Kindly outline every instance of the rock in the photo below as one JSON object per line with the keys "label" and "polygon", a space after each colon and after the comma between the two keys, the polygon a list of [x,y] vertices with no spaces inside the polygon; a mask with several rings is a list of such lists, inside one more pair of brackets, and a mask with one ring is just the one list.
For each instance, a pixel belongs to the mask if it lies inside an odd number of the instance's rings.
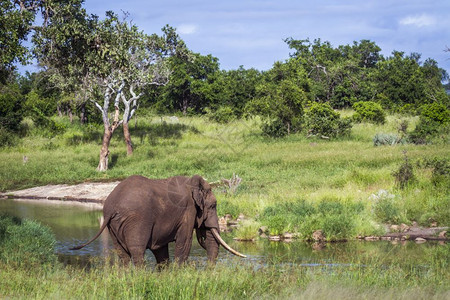
{"label": "rock", "polygon": [[375,241],[380,239],[379,237],[375,236],[369,236],[365,237],[365,240],[368,241]]}
{"label": "rock", "polygon": [[245,218],[244,214],[241,213],[238,217],[237,220],[239,222],[245,220]]}
{"label": "rock", "polygon": [[220,217],[222,218],[219,218],[219,230],[222,232],[227,231],[228,227],[227,229],[227,222],[225,218],[224,217]]}
{"label": "rock", "polygon": [[269,236],[269,240],[272,241],[280,241],[281,239],[281,237],[277,235],[273,236]]}
{"label": "rock", "polygon": [[399,232],[400,230],[400,229],[399,225],[391,225],[390,227],[390,231],[393,232]]}
{"label": "rock", "polygon": [[323,235],[323,231],[321,230],[317,230],[315,231],[314,231],[312,235],[312,239],[317,242],[321,242],[325,240],[325,236]]}
{"label": "rock", "polygon": [[412,227],[418,227],[418,223],[415,221],[412,222]]}
{"label": "rock", "polygon": [[438,225],[436,221],[435,221],[431,223],[431,227],[437,227],[437,225]]}
{"label": "rock", "polygon": [[388,237],[385,236],[381,237],[381,240],[389,240],[387,241],[391,240],[391,237]]}
{"label": "rock", "polygon": [[403,223],[400,225],[400,230],[401,232],[405,232],[409,230],[410,228],[409,226]]}
{"label": "rock", "polygon": [[438,238],[446,238],[447,231],[443,230],[445,231],[441,231],[438,236],[440,237]]}
{"label": "rock", "polygon": [[284,233],[283,235],[283,239],[289,240],[294,238],[294,235],[291,233]]}
{"label": "rock", "polygon": [[268,231],[268,227],[266,226],[261,226],[258,230],[259,235],[262,236],[263,234],[265,235]]}
{"label": "rock", "polygon": [[423,238],[419,237],[415,239],[415,242],[418,243],[425,243],[427,240]]}
{"label": "rock", "polygon": [[318,251],[323,249],[327,246],[325,245],[327,244],[323,243],[316,242],[312,244],[312,249]]}

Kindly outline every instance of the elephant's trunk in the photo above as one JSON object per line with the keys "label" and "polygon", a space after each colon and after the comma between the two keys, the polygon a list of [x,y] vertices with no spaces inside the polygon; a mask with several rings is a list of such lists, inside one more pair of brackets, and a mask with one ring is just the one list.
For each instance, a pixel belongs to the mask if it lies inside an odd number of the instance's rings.
{"label": "elephant's trunk", "polygon": [[211,232],[214,236],[214,237],[217,241],[220,244],[227,250],[233,254],[241,257],[246,258],[246,256],[233,249],[228,245],[226,243],[221,237],[216,228],[211,228]]}

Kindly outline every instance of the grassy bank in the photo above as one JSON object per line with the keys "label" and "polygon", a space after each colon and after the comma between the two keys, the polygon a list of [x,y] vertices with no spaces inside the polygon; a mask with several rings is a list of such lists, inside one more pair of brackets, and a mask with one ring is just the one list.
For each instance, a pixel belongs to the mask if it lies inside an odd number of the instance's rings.
{"label": "grassy bank", "polygon": [[215,268],[206,268],[190,265],[180,268],[173,266],[159,272],[149,269],[124,268],[99,262],[97,266],[89,270],[59,267],[49,268],[36,268],[31,270],[17,269],[2,265],[0,297],[20,298],[25,296],[37,299],[141,299],[209,299],[213,298],[224,299],[272,298],[279,299],[327,299],[332,297],[336,299],[362,298],[379,299],[406,299],[411,297],[415,299],[443,299],[449,297],[448,274],[448,246],[432,257],[429,265],[419,265],[412,262],[398,262],[385,265],[381,259],[370,259],[351,262],[351,266],[342,267],[330,266],[317,267],[268,265],[257,268],[249,264],[236,263],[224,265],[219,263]]}
{"label": "grassy bank", "polygon": [[[51,137],[32,128],[28,137],[22,139],[16,147],[0,149],[0,187],[1,191],[54,183],[74,183],[89,180],[104,180],[121,179],[133,174],[139,174],[153,178],[162,178],[171,176],[200,174],[212,182],[238,174],[243,181],[234,193],[222,187],[216,188],[219,215],[229,213],[236,217],[241,213],[253,219],[246,222],[241,234],[247,235],[260,225],[267,225],[274,235],[293,230],[307,236],[313,230],[328,226],[327,239],[335,239],[380,233],[380,223],[408,223],[416,221],[423,225],[429,225],[435,221],[444,226],[450,224],[450,204],[448,192],[448,172],[440,177],[435,176],[433,164],[419,163],[431,159],[448,164],[449,148],[445,142],[417,146],[410,144],[374,147],[373,138],[378,133],[396,133],[401,117],[389,116],[385,125],[377,125],[365,123],[355,125],[349,137],[332,140],[309,138],[299,134],[280,139],[267,138],[261,134],[258,120],[240,120],[224,125],[196,117],[181,117],[177,120],[149,116],[140,116],[136,126],[130,126],[136,152],[130,157],[126,157],[126,149],[120,133],[113,137],[110,150],[111,169],[104,173],[98,173],[95,169],[98,163],[101,127],[70,124],[65,119],[57,120],[66,127],[64,133]],[[413,167],[414,177],[402,190],[397,186],[393,174],[404,162],[404,150]],[[410,130],[414,128],[416,118],[409,118]],[[24,164],[23,156],[28,156],[28,161]]]}

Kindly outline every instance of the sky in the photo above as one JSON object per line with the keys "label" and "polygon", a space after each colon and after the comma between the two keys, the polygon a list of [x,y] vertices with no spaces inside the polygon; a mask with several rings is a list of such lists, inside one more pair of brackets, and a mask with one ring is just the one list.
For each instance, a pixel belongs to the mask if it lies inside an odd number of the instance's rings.
{"label": "sky", "polygon": [[85,0],[85,7],[88,13],[103,17],[107,10],[128,12],[133,23],[147,34],[161,33],[161,28],[167,24],[175,28],[190,50],[205,55],[211,54],[219,59],[220,67],[225,70],[236,69],[240,66],[262,70],[269,70],[274,62],[288,60],[290,51],[284,39],[288,38],[313,40],[319,38],[323,41],[328,41],[335,47],[366,39],[373,41],[381,48],[383,56],[390,56],[393,50],[402,51],[408,54],[414,52],[422,54],[421,62],[428,58],[432,58],[437,61],[439,66],[450,73],[450,52],[443,51],[450,46],[450,0],[318,0],[314,1],[292,0],[182,0],[129,0],[125,1],[113,0]]}

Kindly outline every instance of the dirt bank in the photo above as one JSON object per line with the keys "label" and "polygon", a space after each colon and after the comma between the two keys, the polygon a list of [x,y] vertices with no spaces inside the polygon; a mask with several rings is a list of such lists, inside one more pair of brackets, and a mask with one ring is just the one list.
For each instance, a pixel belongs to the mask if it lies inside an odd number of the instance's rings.
{"label": "dirt bank", "polygon": [[38,200],[50,200],[71,201],[102,204],[107,197],[118,184],[120,182],[114,182],[96,183],[90,182],[73,185],[68,185],[64,184],[60,185],[49,185],[21,190],[15,191],[10,191],[0,194],[1,198]]}

